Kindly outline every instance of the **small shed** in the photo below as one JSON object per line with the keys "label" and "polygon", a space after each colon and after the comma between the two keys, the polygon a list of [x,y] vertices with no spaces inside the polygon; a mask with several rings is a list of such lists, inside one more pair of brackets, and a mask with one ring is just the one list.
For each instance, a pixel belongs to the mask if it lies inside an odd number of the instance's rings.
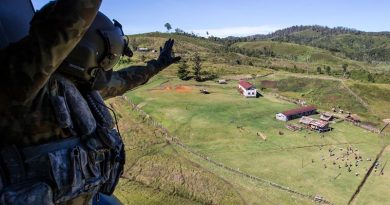
{"label": "small shed", "polygon": [[141,52],[148,52],[151,50],[148,48],[141,47],[141,48],[136,49]]}
{"label": "small shed", "polygon": [[321,120],[329,122],[333,120],[334,118],[333,114],[329,113],[322,113],[320,117]]}
{"label": "small shed", "polygon": [[227,81],[225,79],[221,79],[217,81],[219,84],[227,84]]}

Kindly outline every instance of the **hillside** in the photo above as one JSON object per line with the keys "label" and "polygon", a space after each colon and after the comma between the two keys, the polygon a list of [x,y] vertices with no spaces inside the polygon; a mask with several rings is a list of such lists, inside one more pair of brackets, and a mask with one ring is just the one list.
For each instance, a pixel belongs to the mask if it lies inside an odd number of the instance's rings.
{"label": "hillside", "polygon": [[[346,58],[339,54],[327,50],[309,46],[292,43],[269,41],[264,40],[258,41],[238,42],[228,46],[222,42],[209,39],[172,33],[149,33],[147,34],[129,36],[130,42],[139,47],[145,47],[151,49],[157,49],[168,38],[174,38],[176,41],[175,54],[183,57],[183,61],[187,61],[191,71],[193,57],[195,52],[199,53],[202,61],[203,70],[214,73],[220,77],[229,76],[233,77],[239,75],[260,76],[287,72],[285,77],[280,82],[285,84],[293,88],[302,76],[311,76],[315,79],[323,79],[324,82],[318,80],[306,81],[308,84],[305,91],[296,90],[299,86],[294,89],[287,92],[280,90],[281,94],[293,97],[297,97],[311,90],[311,97],[320,96],[312,102],[323,104],[322,107],[329,109],[340,104],[347,105],[345,109],[351,110],[363,116],[370,122],[380,126],[382,119],[387,118],[386,104],[387,100],[380,94],[376,92],[383,92],[379,89],[374,89],[370,92],[376,97],[366,98],[367,87],[381,85],[381,83],[390,83],[390,72],[386,72],[390,67],[383,64],[376,65],[365,62],[353,60]],[[328,80],[336,80],[334,85],[347,86],[373,107],[369,109],[365,109],[358,108],[360,105],[352,100],[354,98],[346,98],[342,102],[324,103],[328,98],[334,98],[332,91],[337,92],[341,95],[347,91],[344,88],[340,89],[332,89],[326,87]],[[135,52],[135,56],[131,60],[131,64],[141,64],[149,59],[153,59],[158,57],[158,53],[148,52]],[[178,65],[174,65],[169,69],[163,71],[163,75],[175,77]],[[272,51],[273,56],[265,55],[265,51]],[[117,67],[126,65],[129,61],[123,61]],[[346,72],[344,72],[343,65],[347,65]],[[288,76],[298,77],[298,79],[292,78],[288,78]],[[310,95],[307,95],[299,98],[308,98]],[[259,81],[256,85],[260,85]]]}
{"label": "hillside", "polygon": [[[150,33],[146,34],[129,36],[131,45],[135,48],[144,47],[157,50],[166,38],[175,38],[177,42],[175,53],[183,57],[185,61],[190,61],[196,51],[199,53],[204,65],[209,71],[220,75],[239,74],[243,73],[250,74],[264,74],[260,68],[265,68],[278,71],[282,70],[295,73],[303,73],[327,75],[338,77],[346,77],[364,82],[386,83],[390,83],[390,66],[386,63],[378,63],[374,64],[369,62],[353,60],[338,52],[333,52],[325,49],[293,43],[279,42],[267,40],[255,41],[246,41],[240,40],[228,41],[220,39],[209,38],[209,39],[173,33]],[[141,63],[149,59],[156,58],[158,53],[145,52],[140,54],[131,60],[136,63]]]}
{"label": "hillside", "polygon": [[376,33],[372,32],[365,32],[341,27],[333,28],[318,26],[295,26],[280,30],[268,35],[260,35],[249,37],[249,39],[256,40],[270,40],[295,43],[305,45],[326,49],[330,51],[342,54],[351,59],[372,62],[377,61],[386,62],[390,60],[390,32],[380,32]]}
{"label": "hillside", "polygon": [[254,42],[242,42],[234,44],[233,47],[236,46],[243,49],[259,51],[269,50],[272,51],[275,57],[291,60],[298,62],[309,63],[320,65],[330,65],[334,68],[338,68],[342,66],[339,65],[347,64],[351,64],[351,68],[356,69],[360,68],[359,62],[355,62],[338,55],[327,50],[308,46],[291,43],[270,41],[256,41]]}

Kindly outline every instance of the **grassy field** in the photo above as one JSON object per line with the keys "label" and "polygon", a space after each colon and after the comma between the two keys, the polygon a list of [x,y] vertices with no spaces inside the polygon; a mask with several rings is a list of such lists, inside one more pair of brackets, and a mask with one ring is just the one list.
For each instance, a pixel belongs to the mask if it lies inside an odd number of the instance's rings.
{"label": "grassy field", "polygon": [[[335,204],[346,204],[362,179],[371,162],[365,160],[357,167],[353,166],[351,173],[344,166],[347,161],[335,160],[349,145],[359,150],[359,154],[365,158],[374,158],[381,148],[382,142],[378,136],[344,122],[332,124],[333,131],[322,135],[317,133],[308,131],[294,132],[287,130],[284,123],[274,120],[275,113],[296,107],[295,105],[281,101],[268,94],[258,99],[245,99],[238,95],[235,82],[231,82],[227,85],[221,85],[211,82],[205,83],[183,82],[163,77],[158,77],[147,85],[128,94],[129,98],[140,104],[142,108],[167,127],[170,131],[193,149],[208,156],[212,159],[249,174],[268,179],[275,182],[295,189],[304,193],[317,194],[323,196]],[[203,95],[198,92],[202,88],[206,88],[212,93],[209,95]],[[267,141],[262,140],[256,133],[260,132],[267,136]],[[328,149],[335,149],[336,157],[330,157]],[[385,195],[387,191],[379,188],[375,193]],[[374,204],[384,204],[375,198],[369,199]],[[381,180],[388,180],[387,173]],[[365,204],[363,200],[356,203]],[[226,178],[222,172],[221,177]]]}
{"label": "grassy field", "polygon": [[390,103],[389,105],[390,97],[390,85],[386,84],[371,84],[355,83],[351,83],[349,86],[352,90],[365,100],[369,104],[374,114],[382,119],[388,118],[390,115]]}
{"label": "grassy field", "polygon": [[[382,204],[390,204],[388,193],[387,195],[382,193],[382,191],[377,191],[380,190],[389,190],[389,186],[390,176],[388,173],[384,173],[383,177],[378,169],[378,171],[374,171],[373,173],[368,179],[365,186],[362,190],[361,192],[362,192],[359,196],[356,201],[357,201],[361,204],[372,204],[372,199],[376,199],[378,201],[382,201]],[[382,165],[387,163],[387,167],[389,166],[388,161],[389,163],[390,157],[390,146],[388,146],[379,161]],[[386,172],[388,172],[388,168],[386,169],[385,167]]]}
{"label": "grassy field", "polygon": [[115,109],[119,121],[119,125],[125,145],[126,153],[126,161],[124,174],[116,190],[115,195],[125,204],[162,204],[166,205],[197,204],[245,204],[242,198],[232,185],[215,174],[208,171],[192,161],[180,155],[173,146],[166,142],[164,131],[160,128],[147,124],[144,118],[132,109],[128,102],[122,98],[114,98],[106,102]]}

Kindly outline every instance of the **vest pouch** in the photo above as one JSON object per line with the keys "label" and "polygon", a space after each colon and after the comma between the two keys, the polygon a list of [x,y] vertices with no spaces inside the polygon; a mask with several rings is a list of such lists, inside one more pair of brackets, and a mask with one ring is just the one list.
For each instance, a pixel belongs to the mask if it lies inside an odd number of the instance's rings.
{"label": "vest pouch", "polygon": [[53,96],[51,99],[54,110],[54,113],[56,117],[58,124],[61,128],[73,128],[73,124],[71,118],[70,112],[66,104],[64,97],[60,96]]}
{"label": "vest pouch", "polygon": [[104,163],[103,170],[103,175],[106,181],[100,191],[105,194],[111,195],[113,192],[118,182],[120,177],[123,173],[124,164],[125,162],[125,158],[124,145],[121,138],[119,134],[115,129],[111,129],[103,127],[98,127],[97,134],[100,140],[109,148],[110,152],[106,154],[106,159]]}
{"label": "vest pouch", "polygon": [[91,176],[88,165],[88,155],[85,149],[80,146],[70,149],[63,149],[49,154],[49,159],[51,166],[52,177],[53,177],[56,187],[54,193],[55,203],[60,203],[65,202],[78,196],[82,193],[87,193],[85,192],[93,193],[95,189],[98,189],[101,182],[100,178],[96,178]]}
{"label": "vest pouch", "polygon": [[5,189],[0,196],[0,204],[5,205],[31,205],[35,204],[44,205],[53,205],[53,193],[51,187],[47,184],[43,182],[31,182],[29,183],[21,183],[10,186]]}
{"label": "vest pouch", "polygon": [[110,166],[110,171],[108,176],[107,177],[107,181],[105,182],[100,190],[103,194],[111,195],[114,191],[117,184],[118,184],[119,180],[123,173],[125,161],[125,152],[123,144],[119,152],[114,153],[115,155],[112,161],[106,163],[111,163],[106,167]]}

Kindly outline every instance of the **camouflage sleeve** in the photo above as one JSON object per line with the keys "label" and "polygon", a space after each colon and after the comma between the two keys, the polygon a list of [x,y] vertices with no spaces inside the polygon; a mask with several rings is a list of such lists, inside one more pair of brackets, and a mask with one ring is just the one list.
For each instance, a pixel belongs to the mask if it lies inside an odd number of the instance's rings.
{"label": "camouflage sleeve", "polygon": [[126,92],[132,89],[144,84],[151,78],[167,66],[165,66],[163,64],[156,60],[153,60],[148,62],[146,66],[131,66],[127,68],[122,69],[113,73],[112,77],[106,88],[100,91],[100,93],[104,99],[107,99],[113,97],[122,95]]}
{"label": "camouflage sleeve", "polygon": [[46,83],[52,74],[59,66],[80,40],[94,19],[101,4],[101,0],[57,0],[50,3],[37,12],[33,18],[28,36],[16,43],[10,45],[0,51],[0,76],[2,76],[2,94],[0,94],[0,98],[2,98],[2,105],[12,102],[27,104],[36,96],[39,91]]}

